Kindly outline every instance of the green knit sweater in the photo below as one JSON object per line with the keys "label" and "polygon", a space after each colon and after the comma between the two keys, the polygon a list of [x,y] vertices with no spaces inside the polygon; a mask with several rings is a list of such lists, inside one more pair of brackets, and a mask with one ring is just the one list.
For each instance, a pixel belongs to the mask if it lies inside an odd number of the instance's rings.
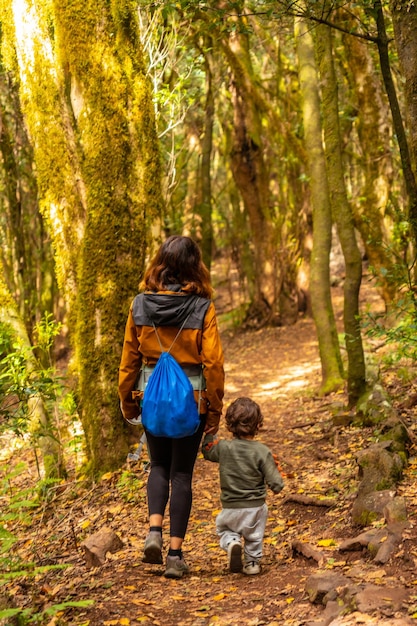
{"label": "green knit sweater", "polygon": [[218,440],[214,435],[206,435],[203,441],[202,450],[205,459],[219,463],[221,495],[221,503],[224,508],[236,508],[259,507],[265,502],[267,491],[267,486],[275,493],[280,492],[284,485],[281,475],[276,466],[270,449],[264,444],[255,440],[233,438],[232,440]]}

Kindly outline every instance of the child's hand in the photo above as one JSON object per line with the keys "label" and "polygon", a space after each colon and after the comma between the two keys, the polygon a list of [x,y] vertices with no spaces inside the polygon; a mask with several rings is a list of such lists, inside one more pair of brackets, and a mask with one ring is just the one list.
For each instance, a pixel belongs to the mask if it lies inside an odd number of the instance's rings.
{"label": "child's hand", "polygon": [[202,447],[203,451],[208,451],[212,449],[218,442],[218,439],[212,436],[209,435],[211,434],[206,433],[203,439],[202,443]]}

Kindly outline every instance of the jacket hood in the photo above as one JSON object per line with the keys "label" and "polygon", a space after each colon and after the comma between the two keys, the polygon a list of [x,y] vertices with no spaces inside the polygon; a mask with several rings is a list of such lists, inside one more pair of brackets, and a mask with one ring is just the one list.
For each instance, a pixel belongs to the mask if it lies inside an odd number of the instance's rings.
{"label": "jacket hood", "polygon": [[196,322],[196,316],[201,321],[209,305],[210,301],[203,297],[193,294],[188,294],[181,291],[181,286],[171,285],[167,291],[155,292],[147,292],[137,295],[133,304],[133,316],[136,325],[152,325],[153,322],[157,327],[162,326],[169,326],[180,327],[187,318],[189,318],[185,326],[194,327]]}

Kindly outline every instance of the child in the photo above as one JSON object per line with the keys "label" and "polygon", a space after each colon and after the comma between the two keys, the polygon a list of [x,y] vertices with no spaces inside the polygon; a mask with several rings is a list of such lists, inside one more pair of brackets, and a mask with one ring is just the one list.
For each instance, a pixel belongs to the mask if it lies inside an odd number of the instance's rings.
{"label": "child", "polygon": [[[227,551],[230,572],[242,572],[248,575],[259,574],[261,570],[259,561],[262,555],[263,542],[268,510],[265,502],[268,485],[274,493],[279,493],[283,487],[283,481],[270,450],[265,444],[253,440],[263,423],[263,417],[259,405],[247,397],[240,397],[228,407],[225,418],[227,428],[233,435],[233,440],[217,440],[214,435],[207,434],[203,440],[202,451],[205,459],[219,463],[222,510],[216,519],[216,530],[220,538],[220,547]],[[241,536],[244,540],[244,562],[242,566],[242,551]]]}

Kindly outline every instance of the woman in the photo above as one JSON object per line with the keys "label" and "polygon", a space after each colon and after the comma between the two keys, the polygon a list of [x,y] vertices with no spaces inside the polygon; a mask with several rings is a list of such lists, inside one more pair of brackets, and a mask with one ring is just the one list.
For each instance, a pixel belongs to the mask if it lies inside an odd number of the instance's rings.
{"label": "woman", "polygon": [[[123,416],[130,421],[139,418],[140,409],[135,399],[138,375],[143,390],[147,378],[162,352],[158,337],[166,351],[173,344],[170,352],[189,377],[196,392],[201,420],[198,431],[193,435],[178,439],[156,437],[146,431],[151,468],[147,484],[147,491],[150,529],[145,541],[143,561],[147,563],[162,563],[162,529],[165,510],[169,499],[170,527],[170,545],[166,561],[165,577],[180,578],[190,570],[182,555],[182,545],[186,532],[192,504],[192,475],[203,432],[214,434],[218,430],[224,391],[223,353],[218,330],[215,309],[211,299],[213,292],[208,271],[202,260],[199,247],[190,237],[171,236],[162,245],[147,270],[140,287],[144,291],[136,296],[131,306],[127,322],[119,374],[119,393]],[[203,372],[204,385],[196,384]],[[177,336],[178,330],[184,324],[181,333]]]}

